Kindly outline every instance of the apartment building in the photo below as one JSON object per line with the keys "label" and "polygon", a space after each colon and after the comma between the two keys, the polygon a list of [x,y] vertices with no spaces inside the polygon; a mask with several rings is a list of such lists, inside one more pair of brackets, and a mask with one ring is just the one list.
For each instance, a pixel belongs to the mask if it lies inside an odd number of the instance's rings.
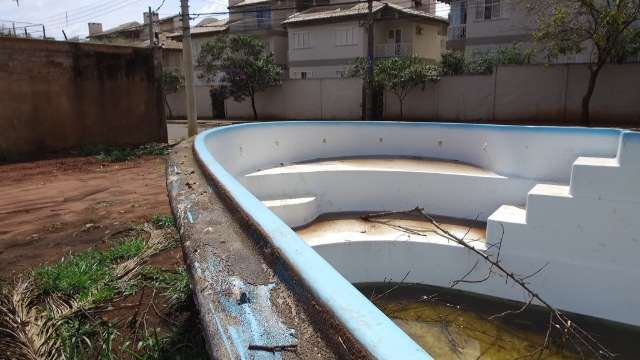
{"label": "apartment building", "polygon": [[[527,10],[525,2],[514,0],[450,0],[450,7],[447,49],[464,51],[467,56],[473,57],[490,52],[498,48],[510,46],[517,44],[524,49],[536,49],[532,36],[536,28],[535,20]],[[558,63],[580,63],[589,61],[589,48],[579,54],[564,56],[554,60]],[[534,60],[545,61],[544,53],[535,52]]]}
{"label": "apartment building", "polygon": [[[288,55],[289,77],[293,79],[328,78],[339,78],[344,77],[357,58],[367,56],[367,34],[364,20],[368,12],[367,3],[354,3],[350,1],[333,1],[326,4],[322,4],[291,15],[283,22],[288,32]],[[380,58],[403,56],[417,56],[433,62],[438,62],[446,46],[447,19],[435,15],[435,3],[431,1],[423,5],[422,1],[384,2],[373,1],[374,23],[375,57]]]}

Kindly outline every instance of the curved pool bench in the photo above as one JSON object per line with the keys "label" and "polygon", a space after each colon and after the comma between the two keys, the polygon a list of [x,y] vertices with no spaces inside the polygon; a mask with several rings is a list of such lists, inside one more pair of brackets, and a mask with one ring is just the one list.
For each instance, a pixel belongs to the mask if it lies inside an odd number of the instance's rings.
{"label": "curved pool bench", "polygon": [[[474,265],[473,255],[458,246],[422,241],[336,241],[311,248],[291,229],[311,223],[320,214],[347,212],[405,210],[420,206],[432,214],[462,219],[487,221],[486,243],[503,242],[501,258],[506,266],[525,275],[547,264],[543,272],[530,279],[532,286],[560,309],[640,326],[640,313],[634,310],[640,290],[637,279],[640,274],[640,185],[640,134],[625,130],[428,123],[368,122],[284,122],[236,125],[208,130],[198,135],[193,146],[204,170],[222,187],[243,214],[262,233],[313,294],[374,358],[430,358],[424,351],[353,287],[350,282],[379,282],[390,278],[399,280],[410,270],[407,281],[447,287]],[[497,276],[482,284],[462,286],[463,290],[526,302],[521,291]],[[487,269],[480,265],[470,276],[482,277]],[[405,162],[402,166],[389,165],[394,161]]]}

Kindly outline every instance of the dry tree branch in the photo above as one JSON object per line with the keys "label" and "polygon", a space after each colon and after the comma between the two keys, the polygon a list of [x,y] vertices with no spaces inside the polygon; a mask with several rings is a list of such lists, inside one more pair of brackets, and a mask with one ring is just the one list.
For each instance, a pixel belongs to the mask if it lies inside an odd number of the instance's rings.
{"label": "dry tree branch", "polygon": [[[576,348],[581,351],[582,346],[598,359],[613,359],[616,355],[608,350],[591,335],[548,302],[527,284],[526,280],[539,273],[545,268],[546,264],[538,270],[531,274],[525,276],[521,276],[504,267],[500,261],[500,257],[502,245],[502,237],[497,246],[498,248],[495,260],[488,254],[476,248],[461,238],[452,233],[444,227],[422,208],[417,207],[410,210],[375,213],[363,216],[362,220],[384,224],[408,233],[418,235],[425,235],[418,231],[398,225],[388,224],[382,221],[375,220],[394,215],[418,215],[433,225],[441,236],[460,245],[472,252],[490,265],[489,273],[485,281],[489,278],[494,271],[505,277],[505,281],[511,280],[528,294],[529,300],[523,307],[517,310],[496,315],[494,317],[499,317],[511,313],[519,313],[525,310],[534,300],[548,310],[550,314],[550,323],[541,353],[548,347],[550,334],[554,327],[561,331],[563,341],[568,340],[575,344]],[[461,279],[456,283],[473,281]],[[504,227],[502,231],[504,236]]]}
{"label": "dry tree branch", "polygon": [[369,300],[373,302],[392,292],[398,288],[403,285],[404,282],[410,273],[412,271],[408,271],[404,276],[400,282],[398,283],[393,287],[382,293],[381,294],[374,297],[372,293],[372,295],[371,299]]}

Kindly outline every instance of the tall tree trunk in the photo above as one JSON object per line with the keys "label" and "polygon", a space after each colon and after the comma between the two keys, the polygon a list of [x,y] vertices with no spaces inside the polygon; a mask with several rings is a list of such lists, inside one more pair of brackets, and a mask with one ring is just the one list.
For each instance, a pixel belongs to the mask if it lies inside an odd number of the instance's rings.
{"label": "tall tree trunk", "polygon": [[604,63],[598,63],[595,68],[590,68],[590,76],[587,90],[582,100],[581,113],[581,121],[583,125],[589,127],[591,126],[590,109],[590,102],[594,92],[596,84],[596,82],[600,72],[604,65]]}
{"label": "tall tree trunk", "polygon": [[171,108],[167,98],[165,94],[164,97],[165,103],[169,113],[169,118],[172,119],[173,119],[172,109]]}
{"label": "tall tree trunk", "polygon": [[251,97],[251,102],[253,113],[253,120],[256,121],[258,120],[257,109],[256,111],[255,100],[255,95],[251,94],[250,99]]}

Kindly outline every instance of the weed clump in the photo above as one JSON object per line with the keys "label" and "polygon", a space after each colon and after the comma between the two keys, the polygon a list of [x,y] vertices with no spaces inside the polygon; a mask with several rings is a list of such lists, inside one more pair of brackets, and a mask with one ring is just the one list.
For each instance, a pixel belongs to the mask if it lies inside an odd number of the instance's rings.
{"label": "weed clump", "polygon": [[151,222],[156,228],[161,229],[166,229],[175,227],[175,220],[172,215],[154,214],[151,219]]}
{"label": "weed clump", "polygon": [[169,148],[168,144],[156,143],[151,143],[138,146],[122,146],[124,147],[102,145],[82,147],[74,153],[83,156],[95,156],[98,161],[111,163],[128,161],[143,156],[163,156],[168,154]]}
{"label": "weed clump", "polygon": [[118,289],[117,280],[113,271],[113,266],[120,262],[132,259],[142,253],[146,243],[140,238],[127,239],[104,251],[94,249],[76,254],[70,254],[57,264],[41,266],[35,270],[33,274],[37,285],[43,295],[59,294],[82,302],[99,303],[114,296]]}

